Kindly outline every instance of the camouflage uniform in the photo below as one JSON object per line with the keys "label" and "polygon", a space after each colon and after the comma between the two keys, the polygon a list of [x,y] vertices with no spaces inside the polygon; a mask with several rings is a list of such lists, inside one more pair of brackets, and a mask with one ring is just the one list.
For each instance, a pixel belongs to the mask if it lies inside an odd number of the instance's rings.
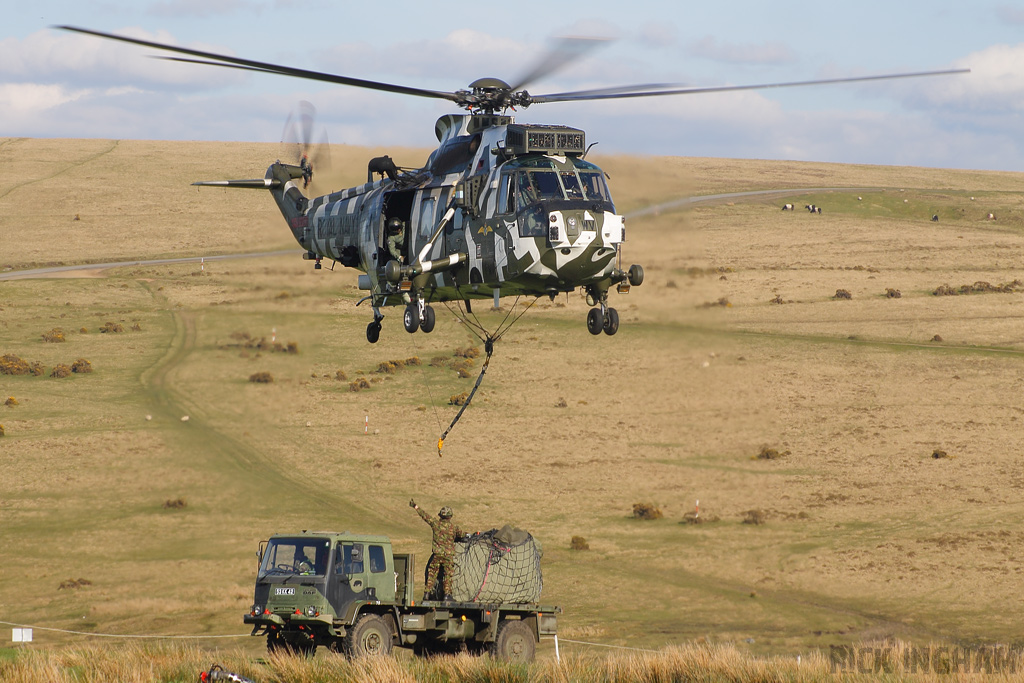
{"label": "camouflage uniform", "polygon": [[405,233],[404,223],[396,232],[392,232],[387,239],[387,244],[388,252],[395,261],[403,262],[402,249],[404,247]]}
{"label": "camouflage uniform", "polygon": [[423,520],[429,524],[433,532],[432,543],[432,554],[428,562],[426,577],[426,595],[430,596],[433,592],[436,584],[438,571],[443,567],[444,571],[443,580],[444,597],[451,597],[452,585],[455,569],[455,542],[464,536],[463,532],[450,518],[432,517],[417,506],[417,512]]}

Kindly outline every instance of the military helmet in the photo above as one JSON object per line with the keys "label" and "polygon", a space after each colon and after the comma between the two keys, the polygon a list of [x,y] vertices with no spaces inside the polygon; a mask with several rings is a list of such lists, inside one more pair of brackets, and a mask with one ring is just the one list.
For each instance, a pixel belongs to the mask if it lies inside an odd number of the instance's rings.
{"label": "military helmet", "polygon": [[443,506],[437,515],[443,519],[449,519],[453,516],[453,512],[451,508],[447,506]]}
{"label": "military helmet", "polygon": [[388,220],[387,227],[389,231],[394,232],[398,232],[403,226],[402,220],[396,217],[393,217]]}

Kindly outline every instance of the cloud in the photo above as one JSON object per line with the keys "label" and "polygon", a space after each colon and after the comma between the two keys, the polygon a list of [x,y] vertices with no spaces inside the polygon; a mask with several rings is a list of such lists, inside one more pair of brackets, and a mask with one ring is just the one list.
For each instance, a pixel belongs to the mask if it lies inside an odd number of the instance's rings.
{"label": "cloud", "polygon": [[[52,30],[45,30],[31,34],[22,40],[11,38],[0,40],[0,51],[5,57],[0,63],[0,81],[46,83],[79,87],[105,87],[113,85],[198,90],[242,82],[246,76],[238,71],[200,67],[151,58],[157,51],[90,36]],[[164,31],[154,33],[135,28],[127,28],[116,32],[126,36],[174,45],[178,43],[172,35]],[[230,54],[225,48],[191,43],[190,48]]]}
{"label": "cloud", "polygon": [[971,54],[956,62],[954,66],[970,68],[972,73],[964,75],[938,78],[916,83],[906,91],[912,106],[925,107],[941,106],[956,110],[986,113],[1011,112],[1024,113],[1024,43],[1016,45],[995,45]]}
{"label": "cloud", "polygon": [[741,44],[725,43],[712,36],[707,36],[697,41],[691,42],[685,49],[690,56],[734,64],[761,64],[774,65],[791,64],[798,61],[796,53],[788,46],[783,43],[769,41],[759,44]]}
{"label": "cloud", "polygon": [[15,121],[29,119],[55,107],[77,100],[88,95],[89,90],[71,90],[59,85],[45,85],[26,83],[2,83],[0,87],[0,110],[6,111],[9,125]]}

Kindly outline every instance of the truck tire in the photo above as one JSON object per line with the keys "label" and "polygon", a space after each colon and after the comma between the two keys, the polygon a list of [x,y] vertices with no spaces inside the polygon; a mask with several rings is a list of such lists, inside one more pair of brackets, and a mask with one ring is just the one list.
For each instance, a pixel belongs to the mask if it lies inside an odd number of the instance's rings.
{"label": "truck tire", "polygon": [[346,636],[346,653],[351,658],[387,656],[391,653],[393,643],[391,630],[383,618],[374,614],[363,614]]}
{"label": "truck tire", "polygon": [[525,622],[520,620],[506,620],[499,625],[497,635],[491,649],[492,656],[496,659],[513,663],[529,663],[534,660],[536,644],[533,632]]}

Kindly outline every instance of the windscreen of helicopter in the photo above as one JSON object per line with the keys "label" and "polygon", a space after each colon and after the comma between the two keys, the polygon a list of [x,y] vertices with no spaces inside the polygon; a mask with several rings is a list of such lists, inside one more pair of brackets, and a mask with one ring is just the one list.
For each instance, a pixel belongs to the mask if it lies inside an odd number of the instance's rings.
{"label": "windscreen of helicopter", "polygon": [[304,538],[279,538],[271,539],[264,553],[260,571],[260,577],[279,576],[323,576],[326,571],[330,543],[328,539]]}
{"label": "windscreen of helicopter", "polygon": [[504,213],[518,213],[519,232],[521,237],[544,237],[547,233],[547,211],[554,210],[587,209],[597,211],[615,211],[602,171],[594,165],[579,159],[571,159],[572,167],[567,169],[563,163],[559,169],[549,158],[530,160],[529,167],[521,167],[513,174],[509,173],[501,185],[499,204]]}

